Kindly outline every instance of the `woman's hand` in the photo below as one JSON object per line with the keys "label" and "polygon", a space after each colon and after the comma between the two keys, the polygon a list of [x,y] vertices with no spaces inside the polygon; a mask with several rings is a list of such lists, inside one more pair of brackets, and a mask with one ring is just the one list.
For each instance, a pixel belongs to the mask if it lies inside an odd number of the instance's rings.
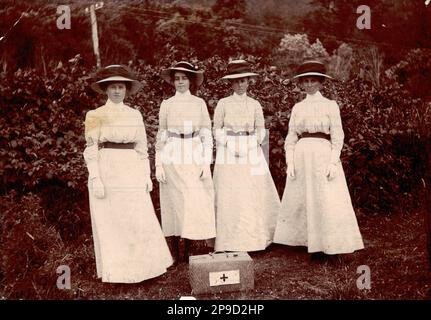
{"label": "woman's hand", "polygon": [[292,164],[288,165],[287,166],[287,171],[286,169],[287,176],[288,178],[293,180],[294,178],[295,180],[295,172],[294,165]]}
{"label": "woman's hand", "polygon": [[211,171],[209,165],[203,165],[202,164],[201,169],[200,179],[203,180],[211,177]]}
{"label": "woman's hand", "polygon": [[226,145],[229,151],[236,157],[243,157],[247,156],[248,152],[248,144],[246,140],[242,140],[241,139],[237,140],[228,140],[227,145]]}
{"label": "woman's hand", "polygon": [[228,140],[226,144],[226,146],[229,152],[235,156],[237,157],[236,145],[235,141],[229,140]]}
{"label": "woman's hand", "polygon": [[94,196],[99,199],[103,199],[105,196],[104,186],[100,178],[98,177],[96,177],[91,180],[92,184],[92,191]]}
{"label": "woman's hand", "polygon": [[152,177],[147,177],[145,178],[146,192],[149,193],[153,190],[153,184],[151,178]]}
{"label": "woman's hand", "polygon": [[156,178],[159,183],[166,183],[166,177],[165,172],[162,166],[160,165],[158,166],[156,166]]}
{"label": "woman's hand", "polygon": [[329,181],[333,180],[336,177],[337,173],[337,165],[332,163],[330,163],[327,167],[325,174]]}

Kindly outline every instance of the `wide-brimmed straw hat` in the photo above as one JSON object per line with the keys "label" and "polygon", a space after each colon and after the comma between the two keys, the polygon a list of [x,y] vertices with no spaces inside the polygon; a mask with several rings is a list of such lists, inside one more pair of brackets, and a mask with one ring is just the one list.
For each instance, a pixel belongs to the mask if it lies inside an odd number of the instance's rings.
{"label": "wide-brimmed straw hat", "polygon": [[161,75],[162,79],[169,83],[169,84],[174,85],[172,77],[172,73],[176,71],[180,71],[186,73],[190,73],[194,74],[195,82],[195,86],[200,86],[203,82],[204,78],[203,71],[198,69],[200,68],[188,62],[184,61],[180,61],[172,66],[172,67],[162,70]]}
{"label": "wide-brimmed straw hat", "polygon": [[332,77],[326,74],[326,69],[325,65],[321,62],[316,60],[309,60],[304,62],[298,67],[297,74],[292,78],[295,79],[308,76],[315,76],[333,79]]}
{"label": "wide-brimmed straw hat", "polygon": [[236,79],[246,77],[254,77],[259,75],[253,72],[252,72],[250,64],[247,61],[243,60],[234,60],[228,63],[226,75],[221,78],[222,79]]}
{"label": "wide-brimmed straw hat", "polygon": [[142,87],[142,83],[137,80],[135,74],[127,67],[123,65],[109,65],[97,71],[95,78],[97,81],[91,84],[91,88],[95,91],[99,93],[107,93],[102,89],[101,85],[110,82],[131,82],[131,87],[126,94],[130,95],[135,93]]}

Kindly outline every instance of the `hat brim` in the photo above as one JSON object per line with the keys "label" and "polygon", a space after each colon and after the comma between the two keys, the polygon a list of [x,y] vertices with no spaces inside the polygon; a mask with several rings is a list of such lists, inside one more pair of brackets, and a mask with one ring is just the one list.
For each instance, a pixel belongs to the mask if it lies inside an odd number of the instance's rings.
{"label": "hat brim", "polygon": [[108,82],[131,82],[131,86],[130,91],[129,89],[127,93],[128,95],[132,95],[134,94],[141,89],[143,85],[139,81],[132,79],[120,76],[112,76],[98,81],[90,85],[91,88],[95,91],[102,94],[106,94],[106,93],[100,86],[100,84]]}
{"label": "hat brim", "polygon": [[316,72],[307,72],[305,73],[299,74],[294,76],[293,79],[297,79],[302,77],[311,76],[317,76],[324,77],[330,79],[334,79],[334,78],[328,75],[322,73]]}
{"label": "hat brim", "polygon": [[249,72],[245,72],[247,73],[243,73],[227,75],[221,78],[222,79],[227,79],[227,80],[231,79],[235,79],[247,77],[252,77],[259,76],[258,74]]}
{"label": "hat brim", "polygon": [[162,79],[173,86],[174,86],[174,84],[171,77],[171,73],[175,71],[180,71],[182,72],[195,74],[196,78],[195,83],[198,87],[203,83],[204,77],[203,73],[205,73],[201,70],[193,71],[185,68],[179,67],[172,67],[174,68],[170,68],[162,70],[161,75]]}

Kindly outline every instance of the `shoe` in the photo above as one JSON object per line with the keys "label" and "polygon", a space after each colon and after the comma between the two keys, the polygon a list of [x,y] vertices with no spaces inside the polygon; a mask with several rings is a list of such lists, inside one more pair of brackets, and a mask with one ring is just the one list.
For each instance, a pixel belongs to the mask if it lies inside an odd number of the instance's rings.
{"label": "shoe", "polygon": [[328,259],[327,257],[329,264],[330,264],[334,266],[342,266],[344,263],[343,257],[337,254],[333,254],[335,255],[328,255]]}
{"label": "shoe", "polygon": [[184,249],[183,260],[185,263],[189,263],[189,253],[191,244],[191,240],[187,239],[184,239]]}
{"label": "shoe", "polygon": [[322,252],[313,252],[315,253],[311,253],[310,257],[310,261],[313,262],[323,262],[327,260],[327,255]]}

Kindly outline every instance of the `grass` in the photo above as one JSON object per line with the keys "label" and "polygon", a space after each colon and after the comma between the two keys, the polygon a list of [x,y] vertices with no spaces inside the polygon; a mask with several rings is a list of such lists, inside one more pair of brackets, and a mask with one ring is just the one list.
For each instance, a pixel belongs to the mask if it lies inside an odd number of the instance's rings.
{"label": "grass", "polygon": [[[291,247],[273,244],[266,251],[250,253],[255,265],[255,287],[252,291],[197,295],[197,299],[356,299],[406,299],[431,300],[431,276],[426,249],[425,212],[419,209],[414,212],[388,216],[376,216],[358,215],[358,220],[365,244],[365,249],[333,260],[320,262],[311,261],[305,247]],[[90,233],[84,233],[77,239],[63,243],[51,225],[45,226],[50,242],[42,241],[45,237],[43,219],[35,219],[37,215],[43,217],[43,209],[38,202],[38,196],[22,197],[22,202],[16,203],[6,196],[3,200],[5,215],[1,219],[6,220],[5,216],[13,217],[13,221],[18,220],[18,214],[25,221],[30,221],[35,225],[28,225],[17,222],[7,224],[8,229],[3,228],[1,235],[3,244],[0,277],[0,299],[178,299],[182,296],[192,295],[188,279],[188,266],[185,262],[170,270],[162,276],[136,284],[115,284],[103,283],[96,278],[93,245]],[[62,264],[70,265],[71,271],[72,288],[68,290],[60,290],[56,288],[56,268]],[[357,267],[361,265],[369,265],[371,272],[371,289],[358,290],[356,283],[358,276]],[[37,257],[43,252],[36,249],[40,242],[44,245],[44,261],[38,261]],[[8,250],[14,238],[22,245],[13,250]],[[13,265],[14,260],[28,266]],[[0,221],[2,227],[9,221]],[[32,221],[24,214],[32,215]],[[207,250],[201,246],[198,251]],[[25,232],[31,233],[33,240]],[[11,256],[14,251],[18,257]],[[28,258],[18,259],[19,256]]]}

